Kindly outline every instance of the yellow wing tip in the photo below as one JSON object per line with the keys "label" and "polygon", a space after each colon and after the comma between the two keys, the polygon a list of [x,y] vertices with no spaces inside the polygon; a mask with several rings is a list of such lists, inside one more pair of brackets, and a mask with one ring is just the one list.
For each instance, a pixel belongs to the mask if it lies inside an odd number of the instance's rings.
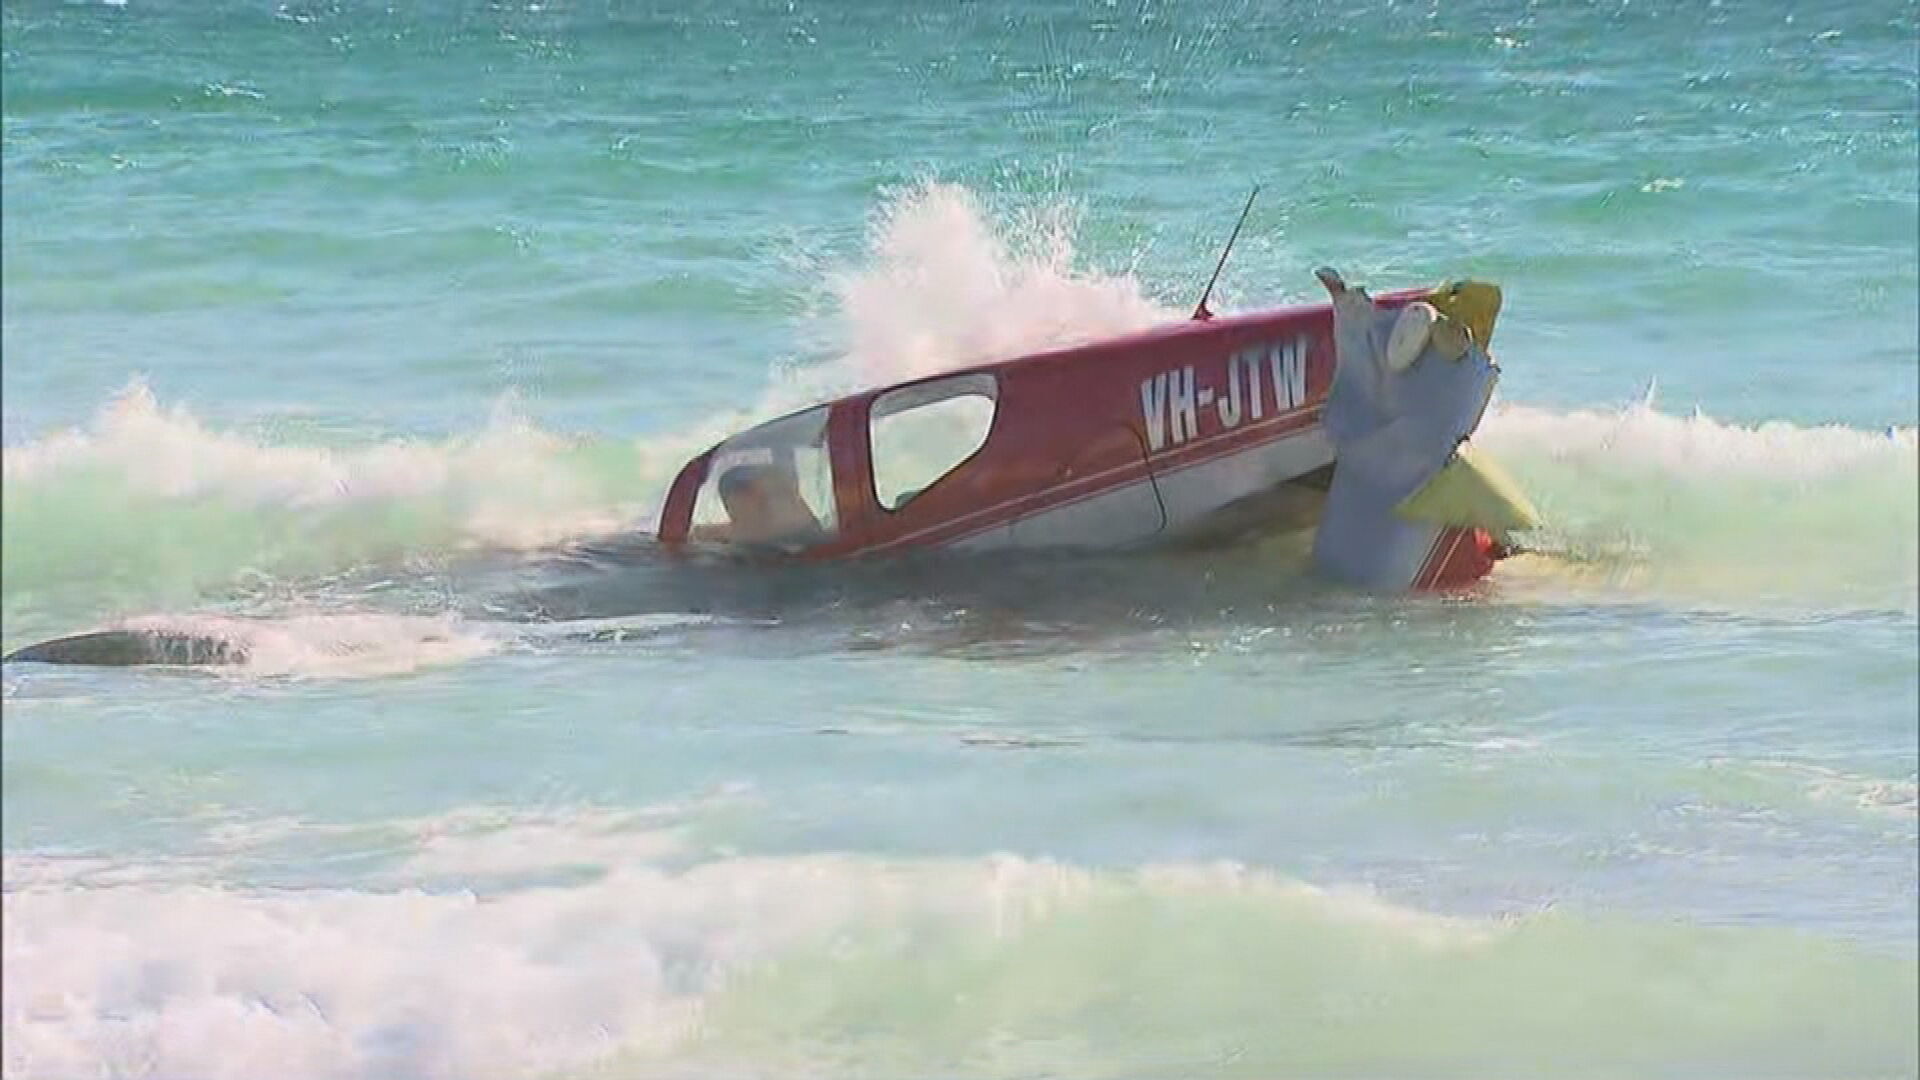
{"label": "yellow wing tip", "polygon": [[1395,507],[1396,514],[1407,519],[1452,526],[1483,528],[1498,538],[1538,528],[1543,522],[1542,516],[1513,479],[1490,458],[1464,444],[1434,477]]}
{"label": "yellow wing tip", "polygon": [[1471,280],[1446,282],[1432,291],[1426,300],[1440,313],[1466,327],[1472,337],[1483,349],[1490,348],[1491,339],[1502,306],[1503,294],[1499,286],[1493,283]]}

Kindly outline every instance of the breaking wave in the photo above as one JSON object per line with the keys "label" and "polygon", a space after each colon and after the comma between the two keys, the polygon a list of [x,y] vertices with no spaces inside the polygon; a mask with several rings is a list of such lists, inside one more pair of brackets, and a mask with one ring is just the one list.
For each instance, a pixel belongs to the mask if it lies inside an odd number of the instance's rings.
{"label": "breaking wave", "polygon": [[504,406],[474,435],[437,443],[393,441],[348,448],[275,444],[259,438],[210,428],[183,409],[165,407],[138,384],[107,405],[89,426],[5,450],[4,545],[0,545],[6,613],[11,623],[30,613],[60,610],[107,614],[192,604],[206,593],[249,579],[318,575],[366,564],[391,563],[479,548],[528,548],[630,525],[660,482],[648,473],[648,457],[632,444],[571,440],[538,430]]}
{"label": "breaking wave", "polygon": [[[739,414],[706,417],[669,436],[630,440],[543,432],[504,401],[471,434],[436,442],[395,440],[345,447],[288,444],[212,427],[134,383],[88,424],[4,449],[4,530],[0,574],[10,633],[65,628],[59,621],[184,608],[245,578],[285,578],[481,549],[528,549],[590,534],[648,527],[672,472],[689,455],[742,424],[848,388],[928,373],[969,361],[1133,329],[1177,316],[1154,302],[1132,276],[1075,267],[1072,216],[1058,211],[997,222],[966,189],[930,183],[896,195],[875,217],[867,253],[850,267],[808,266],[825,309],[804,327],[823,335],[824,362],[772,372],[759,402]],[[1665,414],[1644,402],[1625,409],[1562,412],[1505,404],[1491,412],[1479,440],[1509,465],[1546,511],[1560,560],[1546,570],[1511,565],[1502,576],[1563,587],[1580,582],[1641,594],[1678,593],[1727,599],[1912,608],[1916,585],[1916,440],[1913,428],[1881,432],[1775,423],[1753,426]]]}
{"label": "breaking wave", "polygon": [[[1679,1062],[1690,1076],[1909,1075],[1916,1066],[1912,957],[1786,931],[1599,921],[1559,910],[1462,919],[1409,908],[1360,889],[1324,888],[1231,863],[1099,869],[1015,856],[898,860],[853,855],[703,856],[674,828],[675,814],[584,812],[546,815],[465,813],[359,826],[288,822],[214,836],[200,861],[146,867],[23,854],[7,856],[4,904],[4,1039],[7,1076],[140,1075],[216,1077],[531,1077],[1032,1075],[1072,1062],[1079,1075],[1303,1075],[1671,1075]],[[285,841],[387,851],[391,869],[354,887],[253,888],[231,884],[235,860]]]}
{"label": "breaking wave", "polygon": [[1577,577],[1616,592],[1679,596],[1700,600],[1912,610],[1920,583],[1920,456],[1914,428],[1869,432],[1841,426],[1804,427],[1781,422],[1749,426],[1723,422],[1698,413],[1685,417],[1658,412],[1649,401],[1616,410],[1553,411],[1513,404],[1492,408],[1475,441],[1500,456],[1538,502],[1548,523],[1546,543],[1578,560],[1558,564],[1562,584]]}
{"label": "breaking wave", "polygon": [[[102,615],[188,604],[249,578],[323,574],[369,563],[430,559],[478,549],[525,549],[650,523],[656,500],[691,439],[652,443],[565,439],[502,413],[474,436],[437,443],[387,443],[348,449],[275,445],[209,427],[137,390],[108,407],[90,428],[7,450],[1,578],[8,619],[51,609]],[[1498,576],[1547,588],[1622,595],[1909,610],[1915,605],[1917,552],[1916,443],[1912,429],[1875,433],[1841,427],[1745,426],[1658,412],[1649,406],[1567,412],[1504,404],[1491,411],[1478,442],[1497,454],[1541,505],[1552,535],[1542,544],[1568,556],[1543,567],[1511,563]]]}

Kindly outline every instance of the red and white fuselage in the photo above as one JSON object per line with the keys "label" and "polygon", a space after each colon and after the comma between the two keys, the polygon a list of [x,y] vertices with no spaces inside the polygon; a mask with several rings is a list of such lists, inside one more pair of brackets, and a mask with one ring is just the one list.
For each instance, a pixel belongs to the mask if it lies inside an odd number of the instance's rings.
{"label": "red and white fuselage", "polygon": [[[962,369],[843,397],[738,435],[692,460],[675,479],[660,518],[659,540],[675,549],[726,519],[727,507],[715,493],[721,474],[741,462],[796,470],[817,530],[783,553],[806,561],[884,555],[921,548],[996,549],[1115,549],[1178,543],[1219,527],[1223,519],[1253,513],[1289,484],[1323,490],[1336,448],[1320,422],[1337,366],[1333,307],[1320,304],[1236,316],[1199,319],[1126,336]],[[1406,583],[1418,589],[1461,584],[1484,575],[1492,563],[1489,540],[1477,530],[1439,526]],[[1425,296],[1420,289],[1382,297],[1376,303],[1387,309]],[[928,433],[916,446],[908,428]]]}

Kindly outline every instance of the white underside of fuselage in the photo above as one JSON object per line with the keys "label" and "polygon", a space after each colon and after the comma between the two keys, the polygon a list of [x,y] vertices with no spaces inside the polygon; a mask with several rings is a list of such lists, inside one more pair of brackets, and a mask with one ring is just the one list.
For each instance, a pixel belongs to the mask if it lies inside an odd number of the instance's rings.
{"label": "white underside of fuselage", "polygon": [[1277,489],[1334,462],[1333,446],[1318,424],[1259,444],[1219,452],[1190,462],[1168,465],[1154,464],[1143,478],[1136,468],[1109,486],[1011,518],[950,542],[950,548],[972,552],[1008,549],[1121,549],[1179,542],[1207,530],[1222,512]]}

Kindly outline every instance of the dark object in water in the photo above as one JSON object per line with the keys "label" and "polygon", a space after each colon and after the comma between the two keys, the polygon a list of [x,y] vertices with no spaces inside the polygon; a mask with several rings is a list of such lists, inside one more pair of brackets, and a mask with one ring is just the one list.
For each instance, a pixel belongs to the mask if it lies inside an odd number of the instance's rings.
{"label": "dark object in water", "polygon": [[91,632],[59,638],[27,646],[0,658],[0,663],[38,663],[101,666],[204,666],[241,664],[248,660],[248,651],[244,643],[216,636],[167,631],[118,629]]}

